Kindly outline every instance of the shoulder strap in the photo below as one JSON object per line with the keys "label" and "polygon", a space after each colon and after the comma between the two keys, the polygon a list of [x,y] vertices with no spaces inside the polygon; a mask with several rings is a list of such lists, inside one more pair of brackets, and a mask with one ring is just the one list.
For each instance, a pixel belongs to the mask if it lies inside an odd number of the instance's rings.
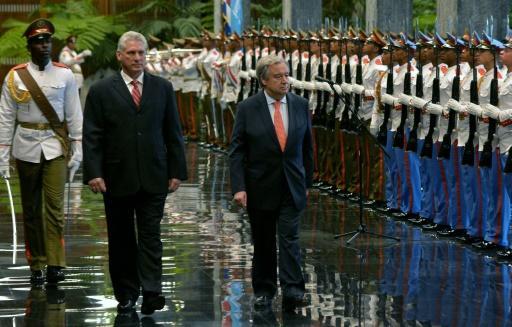
{"label": "shoulder strap", "polygon": [[64,153],[67,154],[68,147],[66,143],[68,136],[66,131],[65,124],[61,122],[57,114],[45,95],[37,83],[31,75],[25,66],[20,68],[16,70],[20,78],[27,88],[30,93],[32,98],[48,121],[51,127],[56,134],[63,147]]}

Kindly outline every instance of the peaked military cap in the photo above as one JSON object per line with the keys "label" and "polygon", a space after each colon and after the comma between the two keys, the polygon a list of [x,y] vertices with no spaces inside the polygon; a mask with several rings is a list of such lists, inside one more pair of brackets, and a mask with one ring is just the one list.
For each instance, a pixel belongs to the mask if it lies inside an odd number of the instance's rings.
{"label": "peaked military cap", "polygon": [[54,34],[55,30],[54,26],[49,20],[41,18],[39,18],[30,23],[26,30],[25,31],[22,36],[26,37],[28,41],[29,40],[36,37],[38,38],[42,38],[45,36],[50,36]]}
{"label": "peaked military cap", "polygon": [[478,49],[485,50],[492,50],[496,51],[504,49],[504,44],[499,41],[491,37],[486,33],[485,32],[479,44],[477,47]]}

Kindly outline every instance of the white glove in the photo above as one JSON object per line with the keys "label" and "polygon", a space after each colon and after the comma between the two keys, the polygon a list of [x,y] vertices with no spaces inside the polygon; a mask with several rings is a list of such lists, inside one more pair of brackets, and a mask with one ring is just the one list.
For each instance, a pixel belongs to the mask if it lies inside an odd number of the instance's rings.
{"label": "white glove", "polygon": [[[238,75],[239,77],[239,78],[247,80],[250,78],[249,75],[250,74],[246,71],[240,71]],[[293,78],[289,77],[289,81],[290,80]],[[291,85],[291,80],[290,83]]]}
{"label": "white glove", "polygon": [[10,166],[8,165],[1,165],[0,168],[0,177],[7,178],[7,179],[10,178]]}
{"label": "white glove", "polygon": [[347,94],[352,93],[352,85],[344,82],[344,83],[341,84],[341,88],[343,91],[343,92]]}
{"label": "white glove", "polygon": [[402,94],[399,95],[399,103],[403,105],[409,106],[412,100],[412,96],[408,95],[402,93]]}
{"label": "white glove", "polygon": [[412,105],[416,108],[420,109],[424,107],[428,102],[428,101],[418,97],[414,96],[412,98]]}
{"label": "white glove", "polygon": [[396,98],[391,95],[387,94],[383,94],[381,97],[381,101],[386,104],[393,106],[394,106],[397,101],[397,98]]}
{"label": "white glove", "polygon": [[466,108],[458,101],[454,99],[449,99],[446,105],[447,107],[448,108],[460,113],[462,113],[466,111]]}
{"label": "white glove", "polygon": [[352,92],[356,94],[362,94],[364,93],[365,89],[362,85],[357,84],[353,84],[355,85],[352,85]]}
{"label": "white glove", "polygon": [[506,121],[507,120],[512,119],[512,109],[507,109],[509,110],[501,110],[499,114],[499,118],[500,122]]}
{"label": "white glove", "polygon": [[67,165],[69,169],[69,181],[71,182],[73,179],[76,172],[80,166],[80,164],[82,160],[82,145],[80,141],[74,141],[71,143],[71,147],[72,155]]}
{"label": "white glove", "polygon": [[332,90],[329,84],[330,83],[324,82],[320,82],[322,83],[318,83],[321,90],[328,92],[332,92]]}
{"label": "white glove", "polygon": [[303,88],[310,91],[314,91],[315,90],[315,86],[314,82],[303,81],[302,84],[303,82]]}
{"label": "white glove", "polygon": [[10,154],[10,146],[7,146],[4,145],[0,146],[0,177],[4,176],[5,178],[9,178],[10,176],[10,168],[9,164]]}
{"label": "white glove", "polygon": [[431,114],[437,115],[441,115],[443,112],[443,106],[442,106],[438,104],[429,103],[426,107],[426,111]]}
{"label": "white glove", "polygon": [[483,108],[483,115],[493,119],[498,119],[501,110],[497,107],[493,105],[489,104],[485,104]]}
{"label": "white glove", "polygon": [[249,70],[249,71],[248,73],[250,77],[255,78],[256,78],[256,71],[254,70]]}
{"label": "white glove", "polygon": [[92,54],[91,50],[87,49],[83,51],[82,50],[82,54],[84,57],[91,56]]}
{"label": "white glove", "polygon": [[335,84],[333,85],[336,92],[336,94],[337,92],[339,96],[342,91],[341,86],[339,84]]}
{"label": "white glove", "polygon": [[481,117],[483,112],[483,110],[481,106],[470,102],[471,103],[468,103],[466,108],[469,113],[474,115],[478,117]]}

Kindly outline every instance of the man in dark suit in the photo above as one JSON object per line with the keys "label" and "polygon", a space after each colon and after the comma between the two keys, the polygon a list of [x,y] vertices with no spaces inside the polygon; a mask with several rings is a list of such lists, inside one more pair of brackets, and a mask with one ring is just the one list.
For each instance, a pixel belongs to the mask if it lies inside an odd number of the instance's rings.
{"label": "man in dark suit", "polygon": [[269,309],[277,288],[277,267],[276,228],[279,242],[279,277],[283,295],[283,309],[288,310],[303,302],[305,288],[301,265],[300,247],[298,243],[299,229],[299,220],[307,201],[307,190],[312,184],[313,164],[311,126],[307,100],[288,92],[288,66],[282,58],[272,55],[260,59],[256,68],[257,77],[264,90],[240,103],[238,107],[229,152],[232,190],[234,195],[234,201],[247,208],[250,221],[254,250],[252,274],[252,283],[256,299],[254,304],[255,310]]}
{"label": "man in dark suit", "polygon": [[164,307],[165,300],[161,293],[162,267],[162,244],[160,238],[160,225],[167,193],[177,191],[181,180],[187,179],[184,146],[173,87],[167,80],[144,72],[147,41],[139,32],[125,32],[119,40],[116,56],[122,67],[122,71],[98,82],[91,87],[87,97],[84,114],[84,135],[83,139],[84,157],[84,183],[89,185],[92,191],[103,193],[107,222],[109,245],[109,265],[111,278],[120,313],[131,313],[142,288],[143,293],[142,314],[150,314]]}

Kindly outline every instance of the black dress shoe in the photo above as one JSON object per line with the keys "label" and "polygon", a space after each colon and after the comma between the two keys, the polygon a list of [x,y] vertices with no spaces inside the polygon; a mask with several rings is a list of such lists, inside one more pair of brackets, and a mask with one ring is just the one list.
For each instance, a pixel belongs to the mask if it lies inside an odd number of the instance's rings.
{"label": "black dress shoe", "polygon": [[466,230],[464,229],[458,229],[448,228],[448,229],[437,231],[437,234],[444,237],[454,237],[466,235]]}
{"label": "black dress shoe", "polygon": [[496,250],[497,257],[500,259],[510,261],[508,260],[512,260],[512,249],[501,249],[497,251]]}
{"label": "black dress shoe", "polygon": [[282,300],[282,308],[284,312],[289,312],[294,310],[297,308],[303,307],[307,305],[307,301],[305,301],[304,297],[292,297],[284,296]]}
{"label": "black dress shoe", "polygon": [[162,295],[156,294],[153,294],[149,295],[144,295],[143,300],[141,307],[141,313],[147,315],[153,314],[155,312],[154,311],[163,309],[165,305],[165,299]]}
{"label": "black dress shoe", "polygon": [[135,311],[135,305],[136,305],[135,301],[131,300],[132,299],[128,299],[126,300],[122,300],[118,303],[117,308],[117,312],[121,314],[131,313],[131,312]]}
{"label": "black dress shoe", "polygon": [[369,207],[373,207],[376,203],[376,201],[372,199],[367,200],[363,201],[363,205]]}
{"label": "black dress shoe", "polygon": [[485,240],[477,243],[473,243],[472,246],[473,246],[477,249],[486,251],[489,250],[493,250],[497,248],[498,246],[498,245],[492,242],[486,241]]}
{"label": "black dress shoe", "polygon": [[32,270],[31,272],[30,283],[34,286],[38,286],[43,284],[45,280],[44,275],[42,270]]}
{"label": "black dress shoe", "polygon": [[65,280],[65,275],[63,271],[62,272],[62,267],[56,266],[48,266],[47,269],[46,281],[48,285],[56,285],[57,283]]}
{"label": "black dress shoe", "polygon": [[406,220],[407,218],[407,213],[405,213],[401,211],[397,212],[394,212],[390,215],[392,215],[392,217],[402,220]]}
{"label": "black dress shoe", "polygon": [[407,220],[414,225],[421,226],[432,223],[431,222],[431,220],[424,218],[420,216],[416,216],[418,217],[414,217]]}
{"label": "black dress shoe", "polygon": [[466,233],[464,235],[456,236],[455,239],[465,244],[469,244],[481,242],[482,240],[482,238],[470,235]]}
{"label": "black dress shoe", "polygon": [[254,309],[258,311],[266,310],[267,309],[271,307],[272,303],[272,297],[271,297],[267,295],[257,296],[254,302]]}

